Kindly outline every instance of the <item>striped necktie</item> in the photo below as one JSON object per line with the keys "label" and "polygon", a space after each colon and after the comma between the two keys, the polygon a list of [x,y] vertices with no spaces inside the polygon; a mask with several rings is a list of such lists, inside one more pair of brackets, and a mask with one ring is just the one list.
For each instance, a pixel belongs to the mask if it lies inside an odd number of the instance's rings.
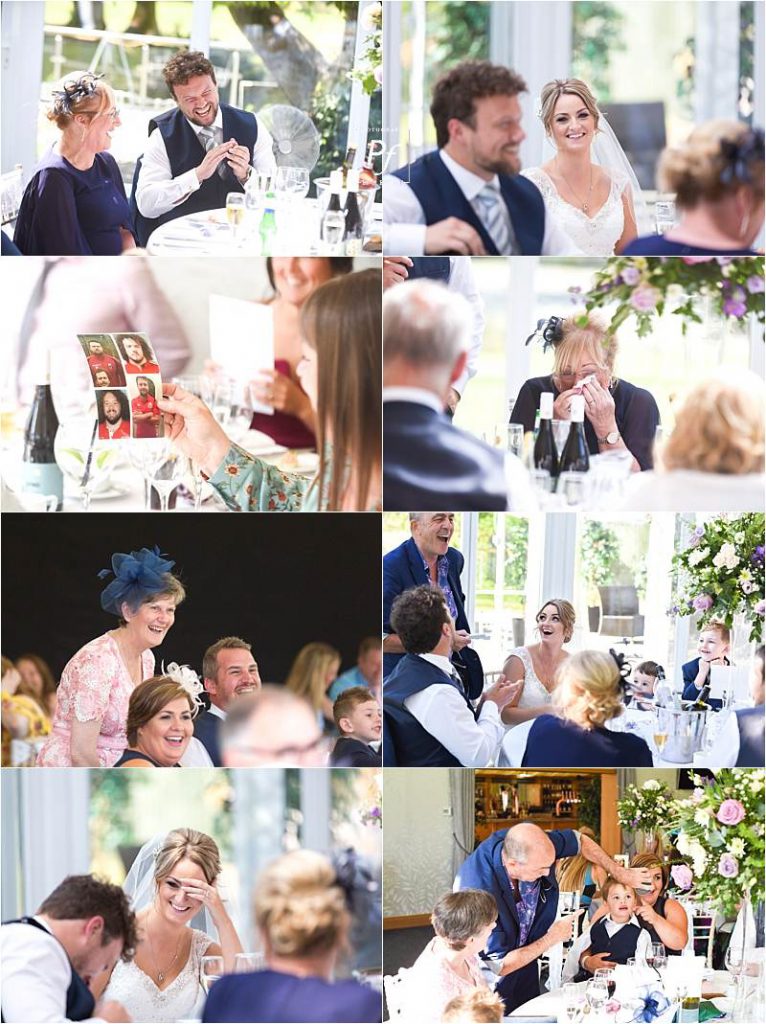
{"label": "striped necktie", "polygon": [[499,255],[507,255],[512,253],[511,239],[508,227],[507,214],[504,202],[497,187],[491,184],[486,184],[476,196],[476,200],[479,206],[478,213],[483,224],[493,241]]}
{"label": "striped necktie", "polygon": [[[198,131],[198,136],[206,152],[208,152],[219,144],[218,131],[216,128],[200,128]],[[224,179],[228,165],[225,160],[222,160],[217,167],[218,176]]]}

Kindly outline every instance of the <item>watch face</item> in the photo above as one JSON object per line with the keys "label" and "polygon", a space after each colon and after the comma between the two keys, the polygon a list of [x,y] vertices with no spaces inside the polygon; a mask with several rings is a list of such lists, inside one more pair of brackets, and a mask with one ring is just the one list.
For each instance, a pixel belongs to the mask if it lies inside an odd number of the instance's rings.
{"label": "watch face", "polygon": [[618,441],[619,437],[619,432],[610,432],[607,436],[606,440],[610,444],[614,444]]}

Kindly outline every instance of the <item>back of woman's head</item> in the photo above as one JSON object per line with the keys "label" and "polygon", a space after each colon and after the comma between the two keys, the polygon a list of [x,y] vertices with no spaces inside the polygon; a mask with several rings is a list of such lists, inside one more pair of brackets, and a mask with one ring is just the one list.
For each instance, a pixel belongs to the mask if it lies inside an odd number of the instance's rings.
{"label": "back of woman's head", "polygon": [[[381,411],[381,312],[382,278],[379,270],[368,269],[332,279],[320,287],[305,302],[301,318],[302,333],[306,341],[317,352],[317,435],[320,457],[319,483],[320,501],[325,500],[329,508],[337,510],[341,507],[349,466],[356,475],[355,507],[360,511],[366,509],[373,476],[381,466],[380,433]],[[325,444],[330,440],[333,444],[333,470],[331,478],[327,479]]]}
{"label": "back of woman's head", "polygon": [[332,667],[339,668],[341,655],[335,648],[325,642],[313,642],[304,646],[296,655],[285,683],[288,689],[308,700],[315,709],[319,708],[329,685],[328,675]]}
{"label": "back of woman's head", "polygon": [[728,369],[721,367],[713,377],[706,378],[693,388],[677,411],[675,426],[661,453],[661,461],[666,470],[685,469],[724,474],[742,474],[764,472],[764,383],[757,375],[741,368]]}
{"label": "back of woman's head", "polygon": [[179,828],[169,832],[156,856],[154,878],[159,883],[172,874],[177,864],[184,859],[190,860],[201,869],[207,882],[212,885],[221,873],[220,852],[214,840],[204,833],[188,828]]}
{"label": "back of woman's head", "polygon": [[624,709],[618,667],[611,655],[600,651],[586,650],[572,655],[562,663],[557,672],[557,686],[553,695],[553,703],[560,716],[588,730],[601,726],[607,721],[621,714]]}
{"label": "back of woman's head", "polygon": [[696,127],[684,143],[664,149],[658,167],[658,177],[661,190],[675,192],[677,205],[684,209],[691,209],[704,202],[715,202],[745,186],[762,199],[764,184],[764,136],[762,131],[754,130],[741,122],[722,120],[707,121]]}
{"label": "back of woman's head", "polygon": [[485,928],[496,920],[498,912],[494,898],[486,891],[474,889],[466,889],[447,894],[440,898],[434,907],[431,920],[435,932],[441,938],[455,951],[465,948],[467,941],[476,936]]}
{"label": "back of woman's head", "polygon": [[256,886],[254,905],[255,920],[273,953],[280,956],[306,956],[335,949],[342,945],[345,940],[350,921],[343,890],[337,883],[335,870],[326,856],[309,850],[300,850],[285,855],[270,864],[261,875]]}

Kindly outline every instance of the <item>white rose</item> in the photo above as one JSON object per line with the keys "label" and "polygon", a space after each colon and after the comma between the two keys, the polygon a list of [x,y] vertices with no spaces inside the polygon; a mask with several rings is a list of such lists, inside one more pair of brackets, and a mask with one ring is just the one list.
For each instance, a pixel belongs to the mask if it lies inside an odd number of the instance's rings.
{"label": "white rose", "polygon": [[657,780],[649,779],[643,784],[642,789],[649,790],[656,790],[660,788],[660,784]]}
{"label": "white rose", "polygon": [[684,856],[688,856],[691,852],[692,844],[686,834],[682,832],[677,836],[676,846],[679,852]]}
{"label": "white rose", "polygon": [[733,544],[727,542],[722,545],[720,550],[713,559],[713,564],[718,568],[725,567],[729,569],[733,569],[738,565],[740,561],[736,554],[736,550]]}

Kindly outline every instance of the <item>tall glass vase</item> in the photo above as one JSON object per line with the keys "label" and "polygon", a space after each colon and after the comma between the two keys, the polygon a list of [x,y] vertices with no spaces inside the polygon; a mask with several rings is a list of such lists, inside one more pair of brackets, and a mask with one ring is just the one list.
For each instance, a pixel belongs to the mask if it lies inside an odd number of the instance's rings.
{"label": "tall glass vase", "polygon": [[731,946],[740,965],[739,974],[736,980],[736,991],[732,1019],[743,1024],[752,1024],[763,1021],[766,1002],[764,987],[766,983],[764,957],[764,901],[753,902],[747,890],[731,938]]}

